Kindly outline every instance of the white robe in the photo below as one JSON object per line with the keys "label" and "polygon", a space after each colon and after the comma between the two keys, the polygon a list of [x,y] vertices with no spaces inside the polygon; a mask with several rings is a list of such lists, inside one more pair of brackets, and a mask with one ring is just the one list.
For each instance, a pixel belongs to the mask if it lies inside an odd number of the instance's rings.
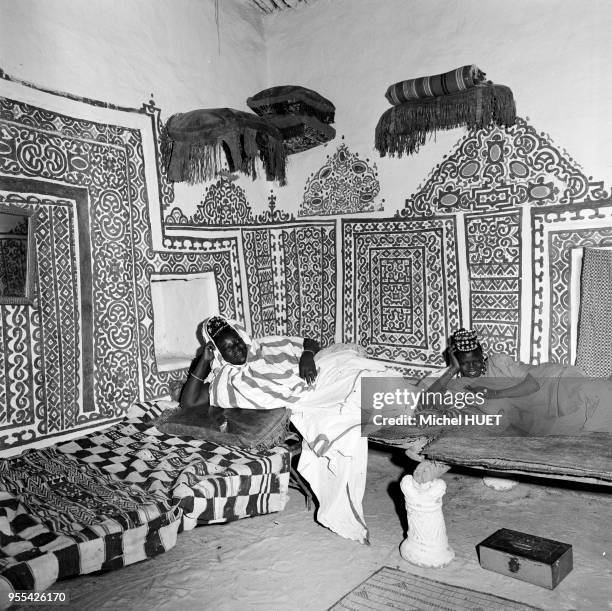
{"label": "white robe", "polygon": [[270,409],[283,406],[291,409],[291,421],[303,437],[302,452],[297,470],[309,484],[319,503],[317,521],[343,537],[363,542],[369,540],[362,505],[365,487],[367,466],[367,438],[361,435],[361,377],[402,377],[399,373],[365,357],[363,349],[355,344],[336,344],[315,354],[317,378],[310,388],[297,374],[304,339],[298,338],[268,337],[257,340],[250,338],[242,326],[234,321],[228,321],[245,341],[249,350],[247,361],[244,365],[230,365],[216,349],[209,379],[210,383],[211,403],[223,408]]}
{"label": "white robe", "polygon": [[314,357],[318,372],[316,380],[311,388],[303,392],[300,400],[291,406],[292,415],[291,421],[303,437],[302,452],[298,466],[298,471],[310,485],[319,503],[317,521],[343,537],[363,542],[368,542],[368,532],[364,517],[362,504],[366,480],[368,443],[361,430],[361,377],[387,376],[400,377],[399,373],[388,369],[376,361],[361,356],[355,349],[333,346],[320,352]]}

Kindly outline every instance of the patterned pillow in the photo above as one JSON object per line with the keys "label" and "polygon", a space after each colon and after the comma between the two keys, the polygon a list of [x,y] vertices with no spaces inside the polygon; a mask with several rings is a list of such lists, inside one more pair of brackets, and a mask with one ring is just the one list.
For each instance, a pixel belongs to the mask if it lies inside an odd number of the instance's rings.
{"label": "patterned pillow", "polygon": [[294,85],[286,85],[266,89],[247,99],[247,105],[258,115],[268,118],[274,115],[305,115],[314,117],[323,123],[329,124],[334,122],[335,114],[335,106],[328,100],[313,90]]}

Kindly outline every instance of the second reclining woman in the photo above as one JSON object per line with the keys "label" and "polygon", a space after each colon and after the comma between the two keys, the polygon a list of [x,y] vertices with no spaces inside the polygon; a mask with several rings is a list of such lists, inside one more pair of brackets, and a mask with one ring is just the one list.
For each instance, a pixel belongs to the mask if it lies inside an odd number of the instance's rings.
{"label": "second reclining woman", "polygon": [[555,363],[545,363],[538,365],[529,365],[503,354],[486,355],[475,331],[460,329],[453,334],[448,350],[450,367],[428,387],[429,393],[447,390],[451,392],[479,392],[485,399],[484,404],[477,407],[480,412],[502,415],[502,426],[514,428],[526,435],[575,435],[591,432],[612,432],[612,380],[603,378],[588,378],[578,367]]}

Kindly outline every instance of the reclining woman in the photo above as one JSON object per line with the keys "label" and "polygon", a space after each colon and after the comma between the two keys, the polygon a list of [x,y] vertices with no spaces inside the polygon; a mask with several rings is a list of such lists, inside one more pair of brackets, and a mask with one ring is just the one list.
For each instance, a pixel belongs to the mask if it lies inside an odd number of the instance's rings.
{"label": "reclining woman", "polygon": [[368,538],[362,507],[367,465],[367,439],[361,435],[360,379],[362,375],[375,376],[390,375],[384,366],[363,356],[363,350],[356,346],[340,344],[320,351],[318,343],[311,339],[275,336],[255,340],[248,335],[242,325],[219,315],[205,320],[201,329],[206,345],[193,367],[181,395],[181,406],[192,407],[213,405],[223,408],[270,409],[287,406],[291,411],[291,421],[304,439],[298,470],[308,482],[319,503],[317,521],[346,538],[367,542]]}
{"label": "reclining woman", "polygon": [[539,365],[528,365],[503,354],[485,354],[474,330],[459,329],[452,335],[448,351],[450,366],[428,389],[429,393],[444,391],[480,392],[486,401],[477,408],[484,413],[502,414],[502,427],[512,426],[527,435],[576,435],[589,432],[612,432],[612,380],[588,378],[578,367],[553,363],[546,363]]}

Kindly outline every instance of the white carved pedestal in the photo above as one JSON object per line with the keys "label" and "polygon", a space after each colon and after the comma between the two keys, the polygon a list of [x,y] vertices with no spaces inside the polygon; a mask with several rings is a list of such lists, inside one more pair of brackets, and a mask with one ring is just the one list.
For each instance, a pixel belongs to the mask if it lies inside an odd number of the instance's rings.
{"label": "white carved pedestal", "polygon": [[417,565],[427,567],[440,567],[449,563],[454,557],[454,552],[448,543],[442,507],[442,498],[446,490],[446,485],[444,481],[438,478],[429,481],[419,482],[410,475],[405,475],[401,482],[401,489],[405,497],[408,522],[408,537],[400,544],[400,554],[406,560]]}

